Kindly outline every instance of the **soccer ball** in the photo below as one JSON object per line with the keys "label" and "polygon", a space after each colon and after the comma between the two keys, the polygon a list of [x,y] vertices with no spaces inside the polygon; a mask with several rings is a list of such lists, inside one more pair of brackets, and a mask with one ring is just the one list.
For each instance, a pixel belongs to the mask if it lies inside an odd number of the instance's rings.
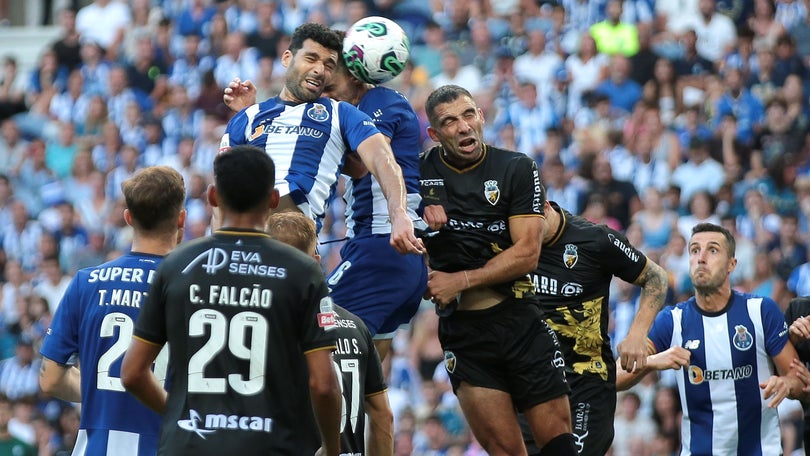
{"label": "soccer ball", "polygon": [[364,18],[356,22],[347,30],[343,45],[343,59],[350,72],[361,81],[373,84],[379,84],[389,81],[402,72],[406,65],[410,52],[410,45],[408,37],[400,26],[393,21],[383,17],[374,16]]}

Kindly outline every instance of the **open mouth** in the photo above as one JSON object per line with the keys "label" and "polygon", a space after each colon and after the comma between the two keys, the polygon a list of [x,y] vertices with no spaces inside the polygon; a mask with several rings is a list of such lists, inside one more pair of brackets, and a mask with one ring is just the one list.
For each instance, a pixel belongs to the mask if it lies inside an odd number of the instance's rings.
{"label": "open mouth", "polygon": [[317,91],[321,90],[322,81],[318,79],[310,78],[306,78],[305,81],[307,88],[313,91]]}
{"label": "open mouth", "polygon": [[465,150],[463,151],[469,152],[473,150],[477,144],[477,140],[474,138],[467,138],[460,141],[459,144],[460,149]]}

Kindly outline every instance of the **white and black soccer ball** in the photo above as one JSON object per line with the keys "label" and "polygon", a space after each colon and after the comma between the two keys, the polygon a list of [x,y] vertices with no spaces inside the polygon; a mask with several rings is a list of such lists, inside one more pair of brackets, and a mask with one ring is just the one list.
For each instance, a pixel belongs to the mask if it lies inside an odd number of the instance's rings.
{"label": "white and black soccer ball", "polygon": [[410,53],[410,45],[408,37],[400,26],[395,22],[387,18],[376,16],[372,16],[361,19],[349,27],[343,42],[343,58],[346,65],[352,74],[363,82],[374,84],[381,84],[392,79],[403,71],[408,61]]}

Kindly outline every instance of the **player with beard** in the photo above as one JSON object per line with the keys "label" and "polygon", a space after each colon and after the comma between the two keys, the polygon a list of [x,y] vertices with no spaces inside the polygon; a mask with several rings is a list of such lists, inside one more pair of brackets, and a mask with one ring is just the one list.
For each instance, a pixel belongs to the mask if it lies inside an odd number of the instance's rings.
{"label": "player with beard", "polygon": [[649,334],[651,355],[645,367],[632,373],[619,369],[617,377],[617,390],[628,389],[650,371],[670,368],[682,370],[676,376],[683,412],[681,434],[682,454],[751,454],[776,455],[782,453],[780,423],[776,408],[785,397],[800,398],[804,384],[792,367],[792,362],[798,355],[788,336],[788,327],[781,311],[773,299],[732,291],[729,275],[736,267],[735,249],[736,243],[730,232],[723,227],[709,223],[701,223],[694,227],[688,244],[690,277],[696,294],[688,300],[666,308],[657,315]]}
{"label": "player with beard", "polygon": [[[323,96],[324,89],[336,67],[342,47],[339,35],[320,24],[307,23],[297,27],[291,38],[290,47],[282,54],[281,63],[287,68],[284,86],[278,96],[249,106],[238,113],[230,120],[221,141],[220,150],[226,150],[234,145],[250,144],[265,150],[274,160],[278,169],[277,188],[281,196],[279,210],[296,207],[320,224],[333,195],[345,157],[355,151],[367,169],[378,181],[388,209],[390,228],[390,243],[400,253],[421,253],[422,247],[414,232],[413,224],[407,210],[407,193],[400,168],[394,158],[388,143],[368,116],[347,103],[339,103]],[[227,89],[238,98],[246,88],[237,83]]]}
{"label": "player with beard", "polygon": [[[427,284],[427,271],[423,257],[416,255],[399,255],[389,244],[392,226],[389,221],[389,211],[380,183],[374,175],[364,171],[362,162],[357,161],[354,154],[348,154],[352,170],[343,172],[357,176],[347,181],[345,194],[346,210],[347,241],[341,250],[341,263],[329,274],[330,295],[336,303],[362,318],[374,338],[375,344],[381,358],[385,359],[396,331],[400,326],[408,323],[417,311]],[[426,227],[420,218],[419,171],[420,136],[417,115],[406,98],[393,89],[364,83],[351,75],[341,57],[326,85],[324,95],[354,105],[369,116],[390,145],[397,163],[402,171],[407,195],[407,213],[416,228],[421,230]],[[223,101],[232,109],[238,111],[255,103],[256,89],[252,82],[235,79],[224,92]],[[336,32],[342,41],[345,33]]]}

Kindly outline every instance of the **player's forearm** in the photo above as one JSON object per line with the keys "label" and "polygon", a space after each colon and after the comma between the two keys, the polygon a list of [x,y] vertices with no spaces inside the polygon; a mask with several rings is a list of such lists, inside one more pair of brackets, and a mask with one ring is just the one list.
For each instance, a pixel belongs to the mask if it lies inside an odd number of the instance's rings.
{"label": "player's forearm", "polygon": [[324,391],[310,390],[313,408],[317,423],[321,434],[322,446],[328,456],[337,456],[340,451],[340,433],[339,428],[340,424],[341,394],[336,381],[334,387]]}
{"label": "player's forearm", "polygon": [[528,237],[518,241],[512,246],[490,259],[482,268],[467,270],[468,289],[480,286],[489,286],[520,278],[536,269],[540,253],[540,243]]}
{"label": "player's forearm", "polygon": [[81,379],[79,369],[74,366],[61,366],[50,360],[45,359],[43,362],[40,374],[40,386],[43,392],[47,395],[71,402],[81,402]]}
{"label": "player's forearm", "polygon": [[387,395],[383,393],[367,398],[365,402],[365,408],[369,418],[369,431],[367,436],[366,449],[367,456],[390,456],[393,452],[393,414],[388,403]]}
{"label": "player's forearm", "polygon": [[151,371],[147,369],[146,371],[133,375],[122,376],[122,381],[127,391],[149,408],[159,414],[163,415],[166,411],[167,393],[159,384]]}
{"label": "player's forearm", "polygon": [[642,287],[639,303],[639,308],[629,330],[630,334],[646,336],[658,312],[663,308],[666,298],[668,286],[668,276],[665,270],[655,263],[648,259],[647,264],[637,280],[633,283]]}

